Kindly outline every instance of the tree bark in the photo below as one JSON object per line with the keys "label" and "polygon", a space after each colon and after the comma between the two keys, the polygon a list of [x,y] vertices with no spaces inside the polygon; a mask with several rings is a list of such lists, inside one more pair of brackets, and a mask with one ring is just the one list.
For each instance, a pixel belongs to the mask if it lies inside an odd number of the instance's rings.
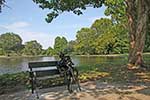
{"label": "tree bark", "polygon": [[146,2],[146,0],[126,0],[127,8],[127,12],[129,28],[129,42],[130,40],[129,54],[128,63],[129,61],[128,67],[131,68],[143,67],[144,65],[143,55],[142,55],[145,44],[145,40],[146,32],[148,31],[146,31],[148,23],[148,12],[149,7]]}

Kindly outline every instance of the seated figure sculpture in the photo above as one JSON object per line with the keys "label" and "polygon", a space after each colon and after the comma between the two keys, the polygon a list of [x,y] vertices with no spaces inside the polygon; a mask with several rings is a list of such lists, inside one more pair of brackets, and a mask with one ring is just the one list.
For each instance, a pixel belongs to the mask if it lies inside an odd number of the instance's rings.
{"label": "seated figure sculpture", "polygon": [[60,72],[60,74],[62,74],[68,70],[70,68],[74,69],[73,68],[72,65],[74,65],[74,64],[71,59],[70,56],[65,56],[64,53],[60,52],[59,57],[60,57],[60,61],[58,63],[58,67],[60,68],[58,68]]}
{"label": "seated figure sculpture", "polygon": [[75,67],[71,66],[74,65],[74,64],[71,59],[70,56],[66,56],[61,52],[60,51],[59,58],[60,56],[60,61],[58,63],[58,69],[60,73],[61,74],[59,75],[64,77],[64,80],[67,85],[67,87],[70,93],[74,92],[73,91],[73,90],[72,86],[74,82],[77,84],[79,91],[81,91],[81,89],[79,83],[78,75],[78,71]]}

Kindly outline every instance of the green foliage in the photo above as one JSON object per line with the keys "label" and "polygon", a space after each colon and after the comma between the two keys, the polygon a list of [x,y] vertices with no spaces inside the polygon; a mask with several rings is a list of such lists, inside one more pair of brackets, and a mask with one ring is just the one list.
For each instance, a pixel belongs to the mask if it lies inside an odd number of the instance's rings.
{"label": "green foliage", "polygon": [[117,34],[116,35],[116,40],[114,52],[117,53],[122,53],[120,54],[127,53],[128,53],[129,47],[128,33],[128,31],[123,27],[121,23],[117,24],[114,25],[114,30]]}
{"label": "green foliage", "polygon": [[38,4],[40,8],[45,9],[49,9],[50,11],[51,12],[47,14],[47,16],[46,20],[48,23],[52,21],[55,18],[62,13],[66,11],[70,12],[74,12],[73,13],[78,15],[82,14],[82,10],[86,10],[86,7],[90,6],[96,8],[101,7],[104,2],[104,0],[32,0],[37,4]]}
{"label": "green foliage", "polygon": [[68,42],[67,49],[66,49],[68,54],[72,54],[75,53],[75,47],[77,43],[75,43],[77,42],[72,40]]}
{"label": "green foliage", "polygon": [[111,17],[113,21],[114,22],[127,24],[126,8],[126,5],[125,0],[105,0],[104,5],[107,7],[105,11],[105,15],[110,16],[111,16]]}
{"label": "green foliage", "polygon": [[94,20],[96,21],[92,24],[91,29],[96,30],[96,34],[99,35],[107,32],[108,31],[109,31],[113,24],[111,20],[107,18],[102,18],[99,20]]}
{"label": "green foliage", "polygon": [[54,53],[55,53],[53,48],[49,47],[46,51],[45,55],[50,56],[54,55]]}
{"label": "green foliage", "polygon": [[[78,15],[82,14],[82,10],[86,10],[87,7],[92,7],[96,8],[100,7],[104,4],[105,8],[106,7],[105,11],[105,15],[107,16],[111,16],[111,20],[106,18],[102,18],[98,20],[97,20],[92,24],[90,28],[83,28],[77,32],[77,36],[76,34],[77,39],[68,43],[65,37],[56,37],[55,41],[54,48],[49,47],[47,50],[43,50],[42,53],[44,55],[52,55],[56,54],[61,51],[63,52],[79,54],[100,54],[121,53],[126,53],[128,52],[129,44],[128,36],[127,34],[128,32],[126,8],[127,6],[125,2],[125,0],[32,0],[37,4],[38,4],[40,8],[45,9],[47,9],[51,12],[47,14],[46,22],[50,22],[55,18],[65,11],[69,12],[73,12],[73,13]],[[144,51],[150,51],[150,41],[149,37],[150,37],[149,31],[147,31],[146,42]],[[12,49],[11,50],[4,50],[1,46],[0,48],[0,55],[3,55],[6,51],[9,52],[20,52],[21,49],[16,51]],[[36,55],[38,54],[32,52],[32,50],[27,50],[29,49],[24,48],[23,52],[25,55],[25,52],[30,55]],[[1,0],[0,3],[0,9],[2,4],[3,3],[5,2],[5,0]],[[36,50],[33,50],[33,52],[36,52]],[[150,30],[149,27],[148,30]],[[15,48],[18,49],[20,48]]]}
{"label": "green foliage", "polygon": [[[150,52],[150,24],[148,24],[147,29],[148,27],[146,35],[145,47],[144,50],[146,52]],[[150,16],[149,19],[150,21]]]}
{"label": "green foliage", "polygon": [[65,52],[66,48],[67,50],[67,45],[68,43],[66,38],[64,37],[62,37],[62,38],[58,36],[58,37],[55,38],[54,48],[55,54],[58,54],[60,52]]}
{"label": "green foliage", "polygon": [[26,41],[24,48],[22,52],[24,53],[22,54],[29,55],[40,55],[42,51],[42,47],[40,43],[39,43],[35,40],[27,42]]}
{"label": "green foliage", "polygon": [[27,89],[29,85],[28,84],[29,77],[28,73],[24,72],[19,72],[21,73],[8,74],[0,75],[0,94],[1,94],[14,91],[22,89]]}
{"label": "green foliage", "polygon": [[[85,34],[84,34],[83,30],[77,32],[77,38],[75,47],[75,51],[79,53],[77,54],[109,54],[110,52],[113,53],[123,53],[128,51],[127,45],[128,47],[127,32],[127,22],[126,9],[126,5],[124,0],[49,0],[51,1],[45,0],[32,0],[36,3],[43,9],[50,9],[51,12],[47,15],[47,22],[50,22],[60,14],[66,11],[71,12],[72,12],[78,15],[82,14],[82,10],[86,10],[86,7],[101,7],[103,3],[106,7],[107,7],[105,11],[105,15],[110,16],[112,20],[108,19],[105,18],[100,20],[96,20],[93,24],[90,29],[85,32],[87,36],[84,37]],[[94,34],[91,38],[90,34],[91,34],[94,33]],[[118,30],[119,26],[122,29]],[[96,32],[91,32],[90,30],[94,31]],[[97,41],[91,41],[92,39]],[[115,25],[115,24],[120,24],[116,26]],[[101,38],[103,37],[104,39]]]}
{"label": "green foliage", "polygon": [[76,38],[77,43],[75,47],[77,52],[80,54],[90,54],[94,53],[95,48],[94,47],[94,41],[92,41],[96,39],[96,32],[93,30],[89,28],[83,28],[79,31],[78,31],[76,36],[77,40]]}
{"label": "green foliage", "polygon": [[0,49],[0,55],[4,55],[5,54],[3,49],[1,47]]}
{"label": "green foliage", "polygon": [[98,20],[97,20],[93,23],[91,27],[92,29],[96,29],[97,33],[97,37],[94,46],[95,44],[96,53],[99,54],[109,54],[111,50],[111,53],[114,46],[115,41],[115,37],[116,33],[114,32],[113,25],[112,21],[110,19],[102,18]]}
{"label": "green foliage", "polygon": [[115,35],[116,37],[115,33],[114,33],[110,31],[111,32],[104,33],[104,34],[99,36],[96,40],[98,42],[95,43],[96,51],[98,54],[110,54],[111,51],[112,53],[115,43],[116,40]]}
{"label": "green foliage", "polygon": [[11,52],[16,52],[17,54],[17,51],[21,49],[22,45],[22,40],[20,36],[16,34],[12,33],[4,33],[6,34],[1,34],[0,37],[0,47],[3,51],[4,50],[5,53],[7,54]]}
{"label": "green foliage", "polygon": [[[128,28],[129,28],[128,26],[127,15],[126,11],[127,7],[125,0],[105,0],[104,5],[106,6],[105,15],[110,16],[111,16],[112,21],[116,23],[120,23],[118,24],[122,27],[118,30],[121,30],[121,32],[123,27],[124,31],[128,32]],[[149,35],[150,31],[149,32],[150,28],[149,29],[150,24],[149,23],[147,27],[148,28],[147,31],[148,29],[146,36],[145,46],[144,51],[146,52],[150,51],[150,43],[149,39],[150,41],[149,37],[150,39],[150,33]],[[126,38],[125,41],[119,42],[121,43],[117,45],[119,45],[123,43],[123,44],[128,41],[127,40]],[[127,50],[126,51],[127,53],[128,49],[129,48],[124,47],[122,48]],[[129,47],[129,45],[127,45],[125,46]],[[121,35],[119,36],[124,36],[122,35],[124,34]],[[123,52],[121,51],[120,51],[118,52]],[[149,19],[150,21],[150,16]],[[137,17],[136,15],[135,17]],[[123,38],[125,37],[121,37]]]}
{"label": "green foliage", "polygon": [[76,37],[77,37],[76,41],[75,50],[78,54],[102,54],[119,53],[124,53],[128,51],[128,47],[127,32],[122,25],[123,24],[117,23],[113,23],[112,19],[102,18],[97,20],[92,24],[91,28],[83,28],[79,31],[77,33]]}

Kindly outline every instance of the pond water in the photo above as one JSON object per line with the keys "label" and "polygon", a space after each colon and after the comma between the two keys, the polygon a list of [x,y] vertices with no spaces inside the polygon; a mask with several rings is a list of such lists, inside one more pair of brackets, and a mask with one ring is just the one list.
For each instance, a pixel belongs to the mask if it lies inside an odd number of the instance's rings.
{"label": "pond water", "polygon": [[[0,74],[10,73],[14,73],[23,71],[27,71],[28,69],[28,62],[35,61],[50,61],[59,60],[59,58],[57,57],[1,57],[0,60]],[[76,66],[80,66],[78,67],[84,66],[88,66],[108,64],[123,64],[127,63],[127,56],[75,56],[71,57],[75,65]],[[150,55],[145,55],[144,57],[147,62],[150,61]]]}

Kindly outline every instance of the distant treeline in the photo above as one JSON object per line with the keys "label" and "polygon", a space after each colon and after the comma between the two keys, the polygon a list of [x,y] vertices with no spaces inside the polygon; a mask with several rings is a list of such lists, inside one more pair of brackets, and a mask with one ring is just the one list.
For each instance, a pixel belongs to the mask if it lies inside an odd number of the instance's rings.
{"label": "distant treeline", "polygon": [[[50,47],[47,49],[42,49],[42,45],[35,40],[30,41],[25,43],[26,44],[22,44],[22,40],[20,36],[16,34],[11,32],[2,34],[0,36],[0,55],[8,55],[6,56],[15,55],[35,55],[33,56],[40,55],[47,55],[45,56],[57,55],[60,51],[71,54],[86,55],[90,55],[109,54],[119,54],[128,53],[129,45],[128,34],[128,30],[124,28],[125,27],[121,24],[119,23],[115,23],[110,19],[106,18],[103,18],[96,20],[91,26],[90,28],[82,28],[77,32],[76,39],[71,41],[66,41],[68,40],[64,37],[57,36],[55,39],[54,47]],[[150,42],[147,38],[144,51],[149,53],[150,49]],[[149,34],[147,34],[147,37],[149,37]]]}

